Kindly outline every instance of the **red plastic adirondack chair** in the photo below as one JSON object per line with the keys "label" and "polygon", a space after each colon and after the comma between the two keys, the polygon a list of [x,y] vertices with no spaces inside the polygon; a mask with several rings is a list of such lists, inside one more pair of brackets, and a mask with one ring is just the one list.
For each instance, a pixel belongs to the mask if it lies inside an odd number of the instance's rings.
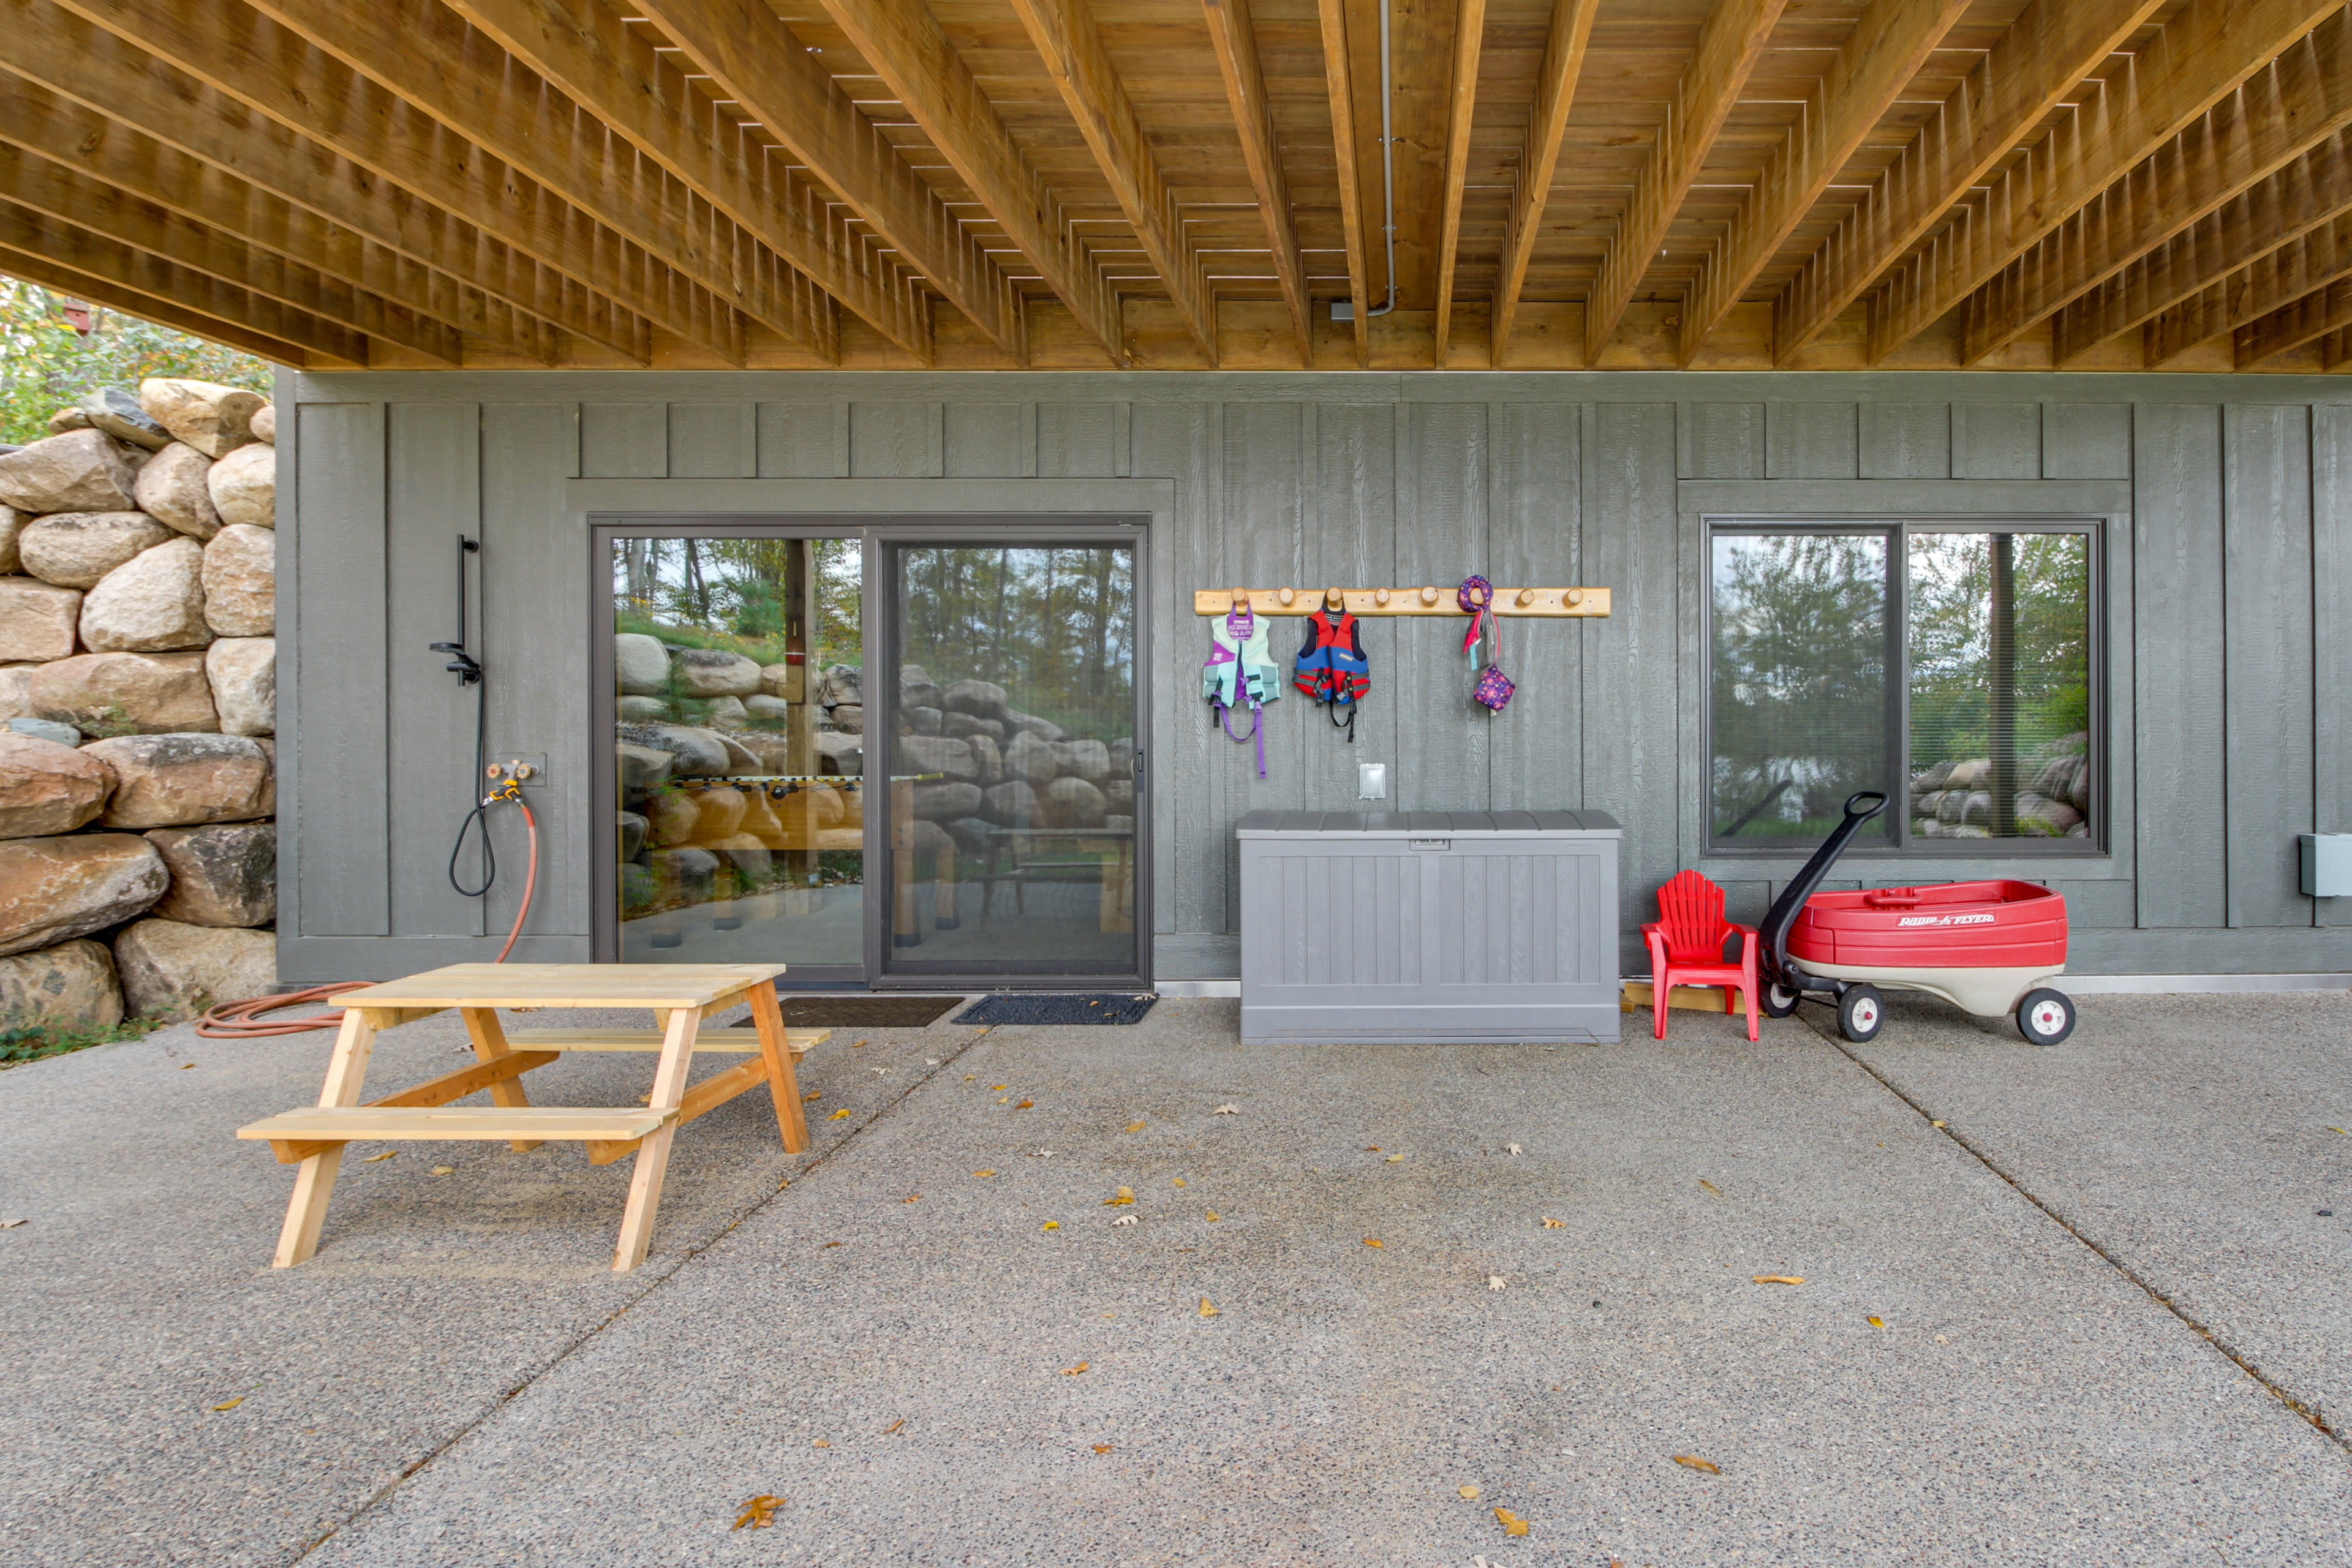
{"label": "red plastic adirondack chair", "polygon": [[[1749,1041],[1758,1041],[1759,933],[1755,928],[1725,920],[1723,889],[1696,870],[1685,868],[1658,890],[1659,921],[1642,926],[1652,960],[1654,1038],[1665,1038],[1671,990],[1675,984],[1722,985],[1725,989],[1725,1012],[1736,1012],[1734,991],[1744,994]],[[1734,933],[1741,938],[1738,962],[1725,963],[1722,951]]]}

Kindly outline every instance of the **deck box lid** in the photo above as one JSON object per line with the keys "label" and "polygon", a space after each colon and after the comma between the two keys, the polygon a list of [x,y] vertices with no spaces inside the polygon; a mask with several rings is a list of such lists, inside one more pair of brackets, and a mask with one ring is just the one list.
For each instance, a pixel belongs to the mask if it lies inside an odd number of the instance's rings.
{"label": "deck box lid", "polygon": [[1235,826],[1238,838],[1284,838],[1331,835],[1387,838],[1432,837],[1621,837],[1621,825],[1606,812],[1588,810],[1479,812],[1333,812],[1255,810],[1247,814]]}

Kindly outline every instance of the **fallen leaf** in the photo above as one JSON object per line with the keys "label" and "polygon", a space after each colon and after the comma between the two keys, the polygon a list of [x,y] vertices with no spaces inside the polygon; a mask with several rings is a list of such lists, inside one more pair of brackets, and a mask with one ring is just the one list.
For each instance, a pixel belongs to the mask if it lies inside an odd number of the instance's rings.
{"label": "fallen leaf", "polygon": [[901,1200],[902,1204],[910,1204],[920,1200],[922,1195],[919,1193],[907,1196]]}
{"label": "fallen leaf", "polygon": [[1489,1275],[1487,1284],[1490,1290],[1500,1290],[1507,1288],[1507,1281],[1503,1276]]}
{"label": "fallen leaf", "polygon": [[1480,1489],[1475,1485],[1464,1485],[1458,1489],[1458,1495],[1466,1500],[1475,1500],[1480,1496]]}
{"label": "fallen leaf", "polygon": [[1555,1217],[1546,1216],[1542,1219],[1542,1224],[1545,1228],[1564,1228],[1565,1222]]}
{"label": "fallen leaf", "polygon": [[1009,1089],[1009,1084],[1000,1084],[992,1087],[992,1091],[1002,1091]]}
{"label": "fallen leaf", "polygon": [[454,1173],[454,1167],[446,1165],[432,1167],[431,1173],[437,1176]]}
{"label": "fallen leaf", "polygon": [[1011,1097],[1008,1095],[999,1098],[996,1103],[1001,1105],[1009,1103]]}
{"label": "fallen leaf", "polygon": [[2340,1134],[2352,1135],[2347,1133],[2347,1129],[2341,1127],[2332,1126],[2327,1130]]}
{"label": "fallen leaf", "polygon": [[1182,1187],[1188,1184],[1185,1178],[1180,1176],[1173,1179],[1173,1184],[1179,1187]]}
{"label": "fallen leaf", "polygon": [[801,1098],[803,1103],[812,1102],[822,1097],[822,1089],[812,1089],[803,1093]]}
{"label": "fallen leaf", "polygon": [[1136,1200],[1131,1188],[1122,1185],[1118,1188],[1116,1195],[1112,1199],[1104,1200],[1104,1206],[1132,1205]]}
{"label": "fallen leaf", "polygon": [[1507,1154],[1515,1156],[1521,1155],[1523,1152],[1522,1145],[1516,1143],[1509,1143],[1506,1146]]}
{"label": "fallen leaf", "polygon": [[850,1108],[845,1108],[835,1110],[829,1119],[837,1120],[845,1118],[852,1114]]}
{"label": "fallen leaf", "polygon": [[888,1427],[884,1429],[883,1435],[893,1435],[899,1431],[905,1424],[905,1417],[893,1422]]}
{"label": "fallen leaf", "polygon": [[1238,1114],[1237,1107],[1229,1103],[1215,1108],[1212,1114]]}
{"label": "fallen leaf", "polygon": [[1676,1464],[1709,1474],[1717,1475],[1721,1473],[1718,1466],[1709,1460],[1691,1455],[1675,1455],[1671,1457]]}
{"label": "fallen leaf", "polygon": [[209,1407],[215,1411],[228,1411],[236,1408],[243,1403],[245,1396],[240,1395]]}
{"label": "fallen leaf", "polygon": [[1025,1099],[1021,1100],[1013,1107],[1017,1110],[1032,1108],[1034,1101]]}
{"label": "fallen leaf", "polygon": [[976,1081],[977,1075],[965,1075],[963,1081]]}
{"label": "fallen leaf", "polygon": [[1940,1344],[1945,1344],[1949,1342],[1948,1336],[1942,1334],[1938,1334],[1934,1337],[1934,1342]]}
{"label": "fallen leaf", "polygon": [[834,1247],[845,1245],[842,1241],[833,1240],[823,1244],[820,1249]]}
{"label": "fallen leaf", "polygon": [[1723,1196],[1722,1190],[1710,1181],[1704,1178],[1698,1180],[1698,1184],[1710,1193],[1719,1197]]}
{"label": "fallen leaf", "polygon": [[1053,1157],[1056,1152],[1043,1148],[1034,1151],[1031,1157]]}
{"label": "fallen leaf", "polygon": [[1142,1121],[1138,1121],[1126,1125],[1125,1131],[1131,1133],[1145,1130],[1147,1123]]}
{"label": "fallen leaf", "polygon": [[180,1070],[188,1070],[193,1068],[198,1064],[191,1063],[184,1063],[180,1065]]}
{"label": "fallen leaf", "polygon": [[1882,1319],[1874,1314],[1866,1318],[1867,1322],[1875,1329],[1884,1330],[1885,1326]]}
{"label": "fallen leaf", "polygon": [[1507,1510],[1496,1506],[1494,1510],[1497,1521],[1503,1527],[1507,1534],[1512,1536],[1525,1536],[1528,1531],[1528,1523]]}
{"label": "fallen leaf", "polygon": [[1131,1215],[1128,1215],[1116,1217],[1109,1223],[1115,1226],[1135,1226],[1138,1222],[1138,1216]]}
{"label": "fallen leaf", "polygon": [[989,1178],[993,1176],[997,1173],[993,1168],[985,1168],[972,1172],[972,1175],[976,1178]]}
{"label": "fallen leaf", "polygon": [[1392,1153],[1386,1156],[1385,1163],[1399,1163],[1404,1160],[1405,1156],[1402,1153]]}
{"label": "fallen leaf", "polygon": [[772,1524],[772,1513],[776,1508],[784,1504],[788,1500],[781,1497],[763,1494],[745,1500],[738,1506],[742,1511],[733,1525],[732,1530],[768,1528]]}
{"label": "fallen leaf", "polygon": [[1048,1220],[1043,1223],[1041,1229],[1048,1231],[1056,1230],[1060,1228],[1058,1220]]}
{"label": "fallen leaf", "polygon": [[1382,1240],[1371,1237],[1366,1237],[1363,1241],[1364,1246],[1373,1248],[1384,1248],[1384,1244]]}
{"label": "fallen leaf", "polygon": [[860,1038],[852,1042],[853,1048],[862,1047],[868,1043],[867,1039],[864,1038]]}
{"label": "fallen leaf", "polygon": [[1088,1370],[1090,1363],[1083,1361],[1073,1367],[1062,1369],[1061,1375],[1075,1376],[1084,1373]]}
{"label": "fallen leaf", "polygon": [[1218,1223],[1222,1217],[1216,1211],[1211,1210],[1206,1213],[1205,1218],[1207,1223]]}
{"label": "fallen leaf", "polygon": [[821,1438],[814,1440],[813,1447],[816,1447],[824,1448],[831,1446],[828,1440]]}
{"label": "fallen leaf", "polygon": [[23,1226],[29,1223],[27,1219],[20,1217],[13,1217],[0,1221],[0,1229],[16,1228]]}
{"label": "fallen leaf", "polygon": [[1761,1275],[1753,1277],[1753,1282],[1759,1284],[1801,1285],[1805,1282],[1803,1277],[1782,1275]]}
{"label": "fallen leaf", "polygon": [[1199,1317],[1205,1319],[1219,1315],[1219,1310],[1206,1298],[1202,1298],[1198,1312]]}
{"label": "fallen leaf", "polygon": [[395,1149],[385,1151],[376,1154],[365,1157],[362,1163],[374,1163],[389,1159],[396,1156],[400,1151]]}
{"label": "fallen leaf", "polygon": [[1106,1444],[1093,1445],[1093,1451],[1099,1455],[1113,1451],[1113,1446]]}
{"label": "fallen leaf", "polygon": [[1941,1129],[1947,1127],[1947,1122],[1943,1121],[1931,1121],[1931,1127]]}
{"label": "fallen leaf", "polygon": [[1382,1152],[1381,1146],[1375,1145],[1366,1146],[1366,1152]]}

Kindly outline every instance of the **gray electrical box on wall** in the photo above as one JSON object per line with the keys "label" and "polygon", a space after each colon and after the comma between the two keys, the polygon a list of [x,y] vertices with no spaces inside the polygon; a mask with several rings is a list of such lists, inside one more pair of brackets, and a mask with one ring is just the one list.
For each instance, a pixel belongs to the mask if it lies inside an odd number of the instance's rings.
{"label": "gray electrical box on wall", "polygon": [[1245,1044],[1298,1043],[1616,1041],[1619,1037],[1619,823],[1603,812],[1254,812],[1236,824],[1241,875],[1241,1038]]}
{"label": "gray electrical box on wall", "polygon": [[2314,897],[2352,897],[2352,834],[2335,833],[2300,835],[2301,881],[2303,893]]}

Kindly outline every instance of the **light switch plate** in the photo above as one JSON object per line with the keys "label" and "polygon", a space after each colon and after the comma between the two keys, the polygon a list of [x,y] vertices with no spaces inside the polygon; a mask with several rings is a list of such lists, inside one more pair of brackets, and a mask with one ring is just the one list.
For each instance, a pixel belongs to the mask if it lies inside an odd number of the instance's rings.
{"label": "light switch plate", "polygon": [[1359,763],[1359,798],[1365,800],[1384,800],[1388,798],[1387,764],[1382,763]]}

